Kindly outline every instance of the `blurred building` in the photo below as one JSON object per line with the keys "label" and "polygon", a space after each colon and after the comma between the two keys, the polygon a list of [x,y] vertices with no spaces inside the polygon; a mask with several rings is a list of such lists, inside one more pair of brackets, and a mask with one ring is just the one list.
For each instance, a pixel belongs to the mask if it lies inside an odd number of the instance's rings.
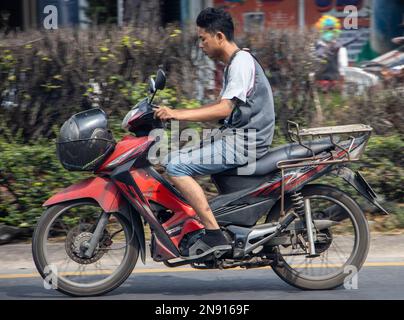
{"label": "blurred building", "polygon": [[396,47],[390,39],[403,35],[404,5],[404,0],[360,0],[213,0],[214,6],[224,8],[230,12],[236,21],[237,32],[260,32],[268,28],[311,28],[324,13],[338,17],[342,22],[349,20],[350,13],[343,12],[346,6],[356,6],[358,13],[358,29],[344,28],[341,38],[343,42],[356,38],[358,39],[347,46],[351,62],[357,60],[359,54],[368,48],[376,54],[381,54]]}
{"label": "blurred building", "polygon": [[[93,16],[99,13],[101,17],[101,22],[112,21],[118,24],[122,24],[133,19],[143,19],[151,22],[144,14],[148,10],[155,16],[159,16],[160,22],[164,25],[175,22],[183,24],[196,19],[197,14],[204,8],[213,5],[213,0],[155,0],[151,1],[137,0],[0,0],[0,29],[6,29],[10,31],[21,31],[33,28],[42,28],[44,20],[48,13],[44,12],[46,7],[50,5],[57,8],[58,16],[58,26],[64,27],[69,26],[78,26],[85,28],[88,24]],[[109,19],[102,18],[107,15]],[[153,6],[159,6],[159,8],[153,8]]]}
{"label": "blurred building", "polygon": [[358,22],[358,30],[348,29],[344,29],[341,38],[341,42],[346,42],[353,38],[358,37],[356,41],[348,46],[349,57],[351,61],[356,60],[357,56],[370,38],[371,4],[372,6],[372,0],[214,0],[214,6],[223,7],[230,12],[236,21],[237,28],[237,32],[260,32],[268,28],[299,28],[301,29],[314,27],[314,25],[322,15],[327,14],[337,17],[343,22],[350,15],[344,11],[345,7],[349,5],[357,7],[359,17]]}
{"label": "blurred building", "polygon": [[9,29],[11,31],[18,31],[27,30],[33,28],[39,28],[43,25],[42,23],[47,15],[45,8],[50,5],[57,8],[58,20],[58,26],[65,26],[80,25],[81,19],[85,19],[85,14],[86,0],[0,0],[0,27]]}
{"label": "blurred building", "polygon": [[174,22],[183,25],[195,22],[197,16],[202,9],[210,6],[223,7],[231,13],[236,23],[236,32],[260,32],[268,28],[311,28],[323,14],[330,14],[340,18],[343,23],[349,14],[343,11],[346,6],[354,6],[358,9],[358,30],[345,29],[342,35],[343,41],[358,37],[356,41],[348,46],[350,60],[355,60],[366,44],[379,55],[395,47],[391,42],[391,38],[403,35],[403,29],[400,25],[404,18],[404,0],[252,0],[104,0],[0,0],[0,29],[6,32],[25,30],[32,28],[42,28],[44,20],[49,13],[44,11],[47,6],[57,7],[58,26],[62,27],[71,26],[78,26],[85,28],[90,22],[94,23],[94,16],[99,14],[100,19],[95,19],[96,23],[102,23],[107,22],[122,25],[134,20],[143,20],[143,23],[159,23],[163,25]]}

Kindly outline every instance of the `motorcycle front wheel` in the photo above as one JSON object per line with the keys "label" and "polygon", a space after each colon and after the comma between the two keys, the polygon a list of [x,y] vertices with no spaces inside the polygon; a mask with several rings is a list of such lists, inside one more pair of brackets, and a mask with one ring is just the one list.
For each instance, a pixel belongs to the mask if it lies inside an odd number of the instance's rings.
{"label": "motorcycle front wheel", "polygon": [[99,242],[92,256],[88,258],[85,254],[86,244],[91,238],[103,210],[97,203],[87,200],[78,200],[55,205],[48,208],[41,217],[33,234],[32,251],[35,264],[44,281],[45,289],[55,289],[65,294],[73,296],[95,296],[104,294],[120,286],[131,274],[136,264],[138,258],[139,248],[137,237],[132,234],[132,228],[130,223],[125,217],[118,213],[110,213],[108,222]]}
{"label": "motorcycle front wheel", "polygon": [[[337,188],[324,185],[307,185],[301,191],[304,200],[308,200],[311,208],[312,219],[328,223],[332,220],[332,225],[322,230],[316,229],[315,249],[318,257],[311,257],[308,253],[308,244],[307,229],[291,232],[286,235],[291,239],[287,243],[271,248],[272,252],[277,253],[278,261],[272,265],[272,269],[282,280],[295,287],[305,290],[327,290],[335,288],[347,283],[351,285],[356,285],[355,276],[365,262],[369,248],[370,238],[368,223],[362,210],[352,198]],[[294,210],[291,199],[287,198],[285,202],[285,210],[286,214]],[[267,222],[271,222],[268,216]]]}

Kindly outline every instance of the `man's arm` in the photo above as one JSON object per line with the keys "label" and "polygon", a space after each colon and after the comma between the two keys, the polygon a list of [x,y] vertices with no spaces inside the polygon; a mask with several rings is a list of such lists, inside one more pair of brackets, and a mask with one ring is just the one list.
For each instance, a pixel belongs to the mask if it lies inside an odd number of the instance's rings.
{"label": "man's arm", "polygon": [[155,109],[155,115],[163,120],[169,120],[171,119],[183,121],[188,121],[201,122],[218,120],[223,119],[230,115],[233,109],[233,102],[227,99],[223,99],[219,102],[214,104],[210,104],[194,109],[173,109],[166,107],[159,107]]}

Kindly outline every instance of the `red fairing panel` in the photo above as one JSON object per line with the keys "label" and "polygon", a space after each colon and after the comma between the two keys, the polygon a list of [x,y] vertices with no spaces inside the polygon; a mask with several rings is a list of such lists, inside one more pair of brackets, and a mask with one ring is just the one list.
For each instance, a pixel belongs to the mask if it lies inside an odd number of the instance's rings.
{"label": "red fairing panel", "polygon": [[123,200],[117,188],[112,181],[106,178],[98,177],[93,177],[84,180],[67,188],[53,196],[44,203],[43,206],[50,206],[55,204],[77,199],[90,198],[95,199],[105,212],[115,212],[119,211],[119,206]]}
{"label": "red fairing panel", "polygon": [[109,169],[105,167],[114,160],[125,153],[132,149],[134,149],[148,142],[147,146],[151,146],[150,145],[153,141],[152,139],[146,136],[147,137],[136,137],[129,135],[124,137],[121,141],[117,143],[114,150],[112,154],[110,154],[102,165],[98,170],[97,168],[97,172],[101,172]]}
{"label": "red fairing panel", "polygon": [[193,208],[179,199],[162,184],[155,179],[142,169],[135,169],[130,172],[132,176],[141,190],[145,198],[149,201],[153,201],[173,211],[174,216],[162,225],[165,230],[169,232],[170,229],[177,227],[181,225],[183,226],[181,233],[171,237],[171,239],[178,249],[179,243],[184,235],[189,232],[199,230],[204,228],[203,224],[197,220],[198,218]]}

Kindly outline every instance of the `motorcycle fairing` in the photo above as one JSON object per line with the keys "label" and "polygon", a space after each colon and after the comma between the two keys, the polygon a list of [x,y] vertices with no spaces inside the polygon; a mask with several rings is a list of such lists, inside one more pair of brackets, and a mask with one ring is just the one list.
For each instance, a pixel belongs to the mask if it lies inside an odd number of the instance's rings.
{"label": "motorcycle fairing", "polygon": [[146,221],[154,232],[163,251],[162,256],[166,260],[178,257],[180,255],[178,250],[171,240],[163,227],[153,213],[147,200],[143,195],[137,184],[133,178],[130,171],[136,159],[133,159],[115,169],[111,174],[111,177],[125,197]]}
{"label": "motorcycle fairing", "polygon": [[117,143],[114,150],[108,157],[97,171],[96,173],[111,170],[108,166],[115,161],[117,161],[120,157],[122,158],[117,165],[114,165],[114,168],[136,157],[140,154],[145,153],[151,146],[155,141],[147,137],[136,137],[128,135],[124,137],[121,141]]}
{"label": "motorcycle fairing", "polygon": [[[151,167],[144,167],[131,170],[130,173],[139,188],[140,192],[144,195],[146,201],[153,201],[173,212],[173,216],[165,222],[161,224],[162,227],[169,236],[174,245],[178,248],[181,240],[186,233],[198,230],[205,228],[199,220],[194,210],[182,197],[178,197],[178,192],[171,186]],[[180,233],[175,231],[182,227],[182,231]]]}

